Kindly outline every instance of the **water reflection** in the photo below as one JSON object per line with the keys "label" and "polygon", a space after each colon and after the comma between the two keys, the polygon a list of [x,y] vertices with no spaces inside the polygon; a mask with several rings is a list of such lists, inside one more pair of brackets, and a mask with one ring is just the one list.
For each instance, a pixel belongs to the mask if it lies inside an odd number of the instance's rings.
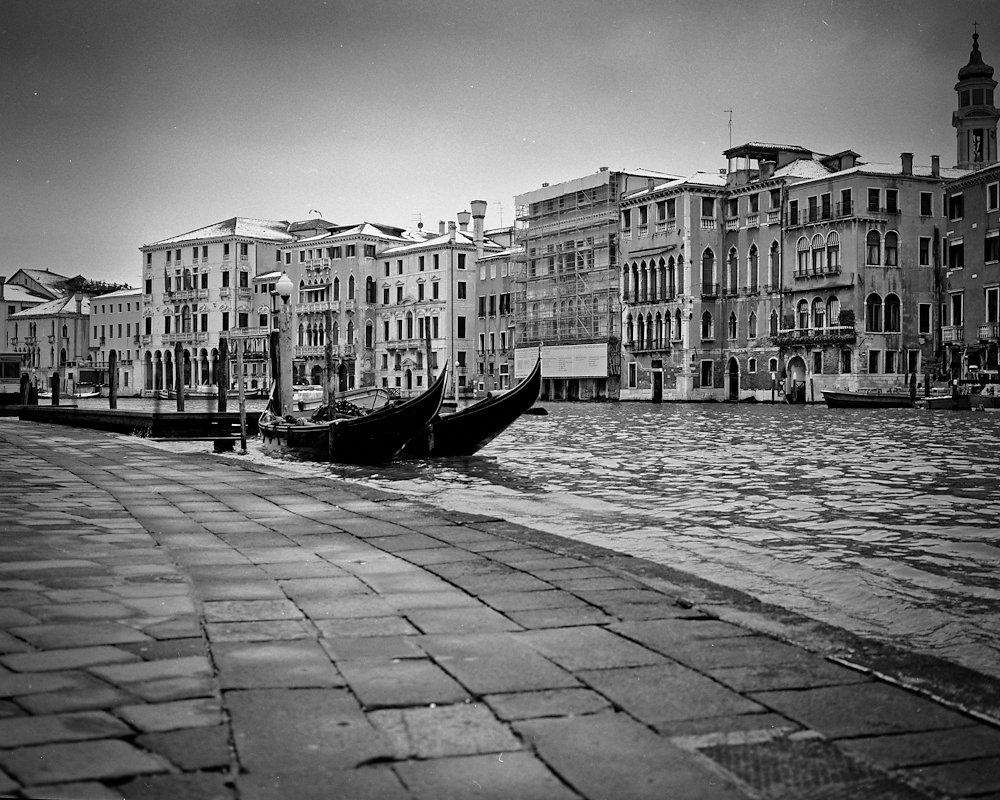
{"label": "water reflection", "polygon": [[831,410],[815,407],[701,405],[551,404],[549,417],[525,417],[476,457],[434,462],[406,462],[375,470],[333,465],[321,467],[325,473],[391,488],[447,508],[497,514],[513,521],[647,558],[741,589],[759,598],[833,624],[1000,675],[1000,593],[996,580],[1000,515],[1000,415],[899,410]]}

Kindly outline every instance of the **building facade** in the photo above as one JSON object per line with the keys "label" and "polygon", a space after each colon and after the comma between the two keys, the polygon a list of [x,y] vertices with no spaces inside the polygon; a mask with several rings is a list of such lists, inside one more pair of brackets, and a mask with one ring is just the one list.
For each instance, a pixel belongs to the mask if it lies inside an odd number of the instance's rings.
{"label": "building facade", "polygon": [[135,379],[135,365],[140,363],[140,324],[142,317],[142,289],[123,289],[91,298],[89,323],[90,333],[90,360],[101,375],[101,384],[110,383],[110,356],[114,355],[117,361],[117,382],[119,395],[139,394],[141,390]]}
{"label": "building facade", "polygon": [[513,228],[486,231],[486,238],[503,248],[496,252],[487,252],[477,260],[478,278],[477,300],[476,389],[478,394],[510,389],[522,375],[515,374],[516,327],[512,300],[518,267],[523,263],[517,257],[517,251],[513,244]]}

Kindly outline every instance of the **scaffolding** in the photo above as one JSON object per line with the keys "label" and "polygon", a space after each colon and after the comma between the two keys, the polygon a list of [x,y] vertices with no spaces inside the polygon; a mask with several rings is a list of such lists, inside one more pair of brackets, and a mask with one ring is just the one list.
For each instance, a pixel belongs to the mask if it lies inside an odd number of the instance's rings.
{"label": "scaffolding", "polygon": [[602,172],[587,178],[519,196],[515,220],[515,241],[518,246],[514,287],[514,313],[519,340],[523,345],[558,344],[616,343],[619,339],[621,313],[618,286],[617,202],[618,198],[618,178],[615,172]]}

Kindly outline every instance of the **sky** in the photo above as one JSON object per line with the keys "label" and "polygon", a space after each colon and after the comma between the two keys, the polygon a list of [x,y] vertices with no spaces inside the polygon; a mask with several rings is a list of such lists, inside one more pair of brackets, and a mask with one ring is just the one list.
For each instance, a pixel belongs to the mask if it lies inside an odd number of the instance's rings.
{"label": "sky", "polygon": [[599,170],[645,168],[681,175],[724,168],[723,150],[750,140],[794,144],[827,154],[851,148],[869,162],[896,162],[904,150],[924,165],[937,153],[946,167],[955,163],[954,82],[970,51],[976,21],[984,60],[1000,69],[1000,2],[987,0],[329,0],[0,0],[0,276],[27,267],[139,285],[140,246],[236,216],[290,220],[321,216],[339,224],[370,221],[435,230],[478,198],[488,201],[486,228],[513,224],[515,195]]}

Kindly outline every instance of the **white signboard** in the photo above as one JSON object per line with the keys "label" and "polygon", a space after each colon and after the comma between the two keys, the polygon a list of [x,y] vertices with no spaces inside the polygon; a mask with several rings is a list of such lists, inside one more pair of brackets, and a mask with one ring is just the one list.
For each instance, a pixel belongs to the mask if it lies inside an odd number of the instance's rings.
{"label": "white signboard", "polygon": [[[608,352],[606,343],[599,344],[542,346],[542,378],[606,378],[608,374]],[[536,348],[516,348],[515,353],[515,378],[524,378],[534,365],[538,352]]]}

